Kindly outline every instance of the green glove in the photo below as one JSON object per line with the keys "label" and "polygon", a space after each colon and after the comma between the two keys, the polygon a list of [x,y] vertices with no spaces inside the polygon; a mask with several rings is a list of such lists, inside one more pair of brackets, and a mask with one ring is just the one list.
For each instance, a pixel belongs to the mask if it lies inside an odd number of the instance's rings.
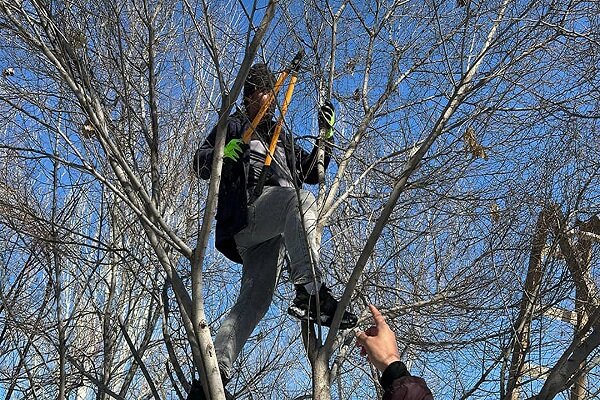
{"label": "green glove", "polygon": [[335,111],[333,105],[330,101],[326,101],[323,106],[320,107],[318,118],[319,128],[321,129],[325,129],[324,138],[329,140],[333,135],[333,127],[335,123]]}
{"label": "green glove", "polygon": [[224,146],[224,158],[230,159],[234,161],[238,161],[239,157],[243,152],[241,145],[243,143],[242,139],[232,139]]}

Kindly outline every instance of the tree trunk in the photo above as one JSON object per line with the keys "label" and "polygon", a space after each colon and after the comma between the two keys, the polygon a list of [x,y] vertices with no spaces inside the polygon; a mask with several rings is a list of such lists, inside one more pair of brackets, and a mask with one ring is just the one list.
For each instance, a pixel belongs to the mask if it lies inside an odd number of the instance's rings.
{"label": "tree trunk", "polygon": [[576,287],[576,300],[577,322],[573,341],[552,369],[537,398],[542,399],[552,399],[560,392],[573,385],[570,394],[570,400],[580,400],[586,398],[586,375],[585,370],[586,360],[589,356],[600,344],[600,309],[596,306],[598,302],[597,296],[593,295],[595,286],[589,274],[589,268],[591,261],[591,243],[586,233],[598,234],[600,230],[598,216],[593,216],[589,221],[577,224],[580,230],[578,242],[574,246],[570,241],[565,232],[559,232],[561,251],[564,255]]}
{"label": "tree trunk", "polygon": [[[584,400],[586,396],[587,377],[585,372],[576,378],[571,389],[570,400]],[[584,306],[580,297],[579,291],[576,291],[576,300],[577,320],[577,324],[575,330],[576,334],[580,333],[586,324],[588,319]],[[585,360],[579,365],[579,370],[585,371],[586,362]]]}
{"label": "tree trunk", "polygon": [[519,400],[519,380],[522,375],[525,362],[525,358],[529,350],[530,330],[530,326],[536,304],[537,304],[540,292],[539,287],[543,273],[542,256],[542,252],[546,244],[548,232],[555,220],[555,206],[546,206],[539,214],[532,243],[527,275],[524,286],[519,315],[514,328],[514,337],[512,349],[512,356],[505,399],[515,400]]}
{"label": "tree trunk", "polygon": [[313,400],[331,400],[330,387],[331,372],[328,365],[328,359],[322,349],[317,353],[317,356],[312,363],[312,378]]}
{"label": "tree trunk", "polygon": [[539,400],[553,399],[560,392],[567,389],[569,385],[569,380],[573,377],[578,378],[581,374],[580,366],[585,360],[600,344],[600,330],[599,328],[600,312],[597,312],[592,318],[593,323],[588,323],[584,329],[585,332],[591,331],[591,334],[584,338],[580,334],[576,337],[571,345],[563,355],[556,365],[551,371],[539,395],[535,398]]}
{"label": "tree trunk", "polygon": [[[584,268],[582,272],[585,281],[592,279],[589,275],[589,269],[591,261],[591,240],[583,234],[580,234],[578,238],[577,249]],[[576,334],[580,332],[588,322],[588,314],[586,307],[589,301],[584,291],[584,293],[576,287],[576,305],[577,317]],[[583,400],[586,398],[587,384],[587,375],[584,371],[580,376],[576,378],[571,389],[570,400]],[[590,221],[578,224],[581,231],[594,231],[594,223],[598,220],[595,215]],[[579,370],[585,371],[586,365],[585,359],[579,366]]]}

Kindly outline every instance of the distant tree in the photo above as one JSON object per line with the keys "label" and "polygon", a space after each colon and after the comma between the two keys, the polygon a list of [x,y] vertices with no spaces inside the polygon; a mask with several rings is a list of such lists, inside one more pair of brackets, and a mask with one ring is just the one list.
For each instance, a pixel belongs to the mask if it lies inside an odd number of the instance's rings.
{"label": "distant tree", "polygon": [[[184,398],[193,374],[200,373],[213,398],[223,398],[211,336],[232,299],[241,271],[211,249],[211,232],[219,183],[226,116],[233,110],[249,66],[259,58],[278,73],[300,48],[306,52],[285,128],[307,142],[315,141],[317,107],[330,98],[337,107],[334,166],[321,171],[321,183],[316,190],[320,210],[321,266],[329,285],[342,297],[342,304],[360,312],[368,302],[378,305],[398,335],[404,359],[414,374],[423,375],[440,398],[594,397],[598,392],[597,312],[599,183],[598,5],[592,1],[488,1],[482,2],[336,1],[184,2],[44,1],[0,1],[0,113],[0,241],[0,383],[9,397]],[[285,315],[291,287],[280,285],[273,306],[241,354],[232,388],[238,398],[374,398],[377,375],[354,351],[354,332],[298,324]],[[190,160],[197,145],[215,124],[219,132],[211,181],[198,181],[191,172]],[[368,313],[362,312],[360,324],[369,324]],[[558,316],[572,316],[567,324]]]}

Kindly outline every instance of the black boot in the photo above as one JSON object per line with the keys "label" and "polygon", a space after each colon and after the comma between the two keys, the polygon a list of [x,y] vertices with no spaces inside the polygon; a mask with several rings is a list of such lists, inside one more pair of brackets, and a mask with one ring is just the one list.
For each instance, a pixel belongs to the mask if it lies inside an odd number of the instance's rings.
{"label": "black boot", "polygon": [[[207,400],[203,390],[203,387],[200,381],[196,379],[193,379],[192,385],[189,393],[188,394],[187,400]],[[228,400],[234,400],[233,395],[224,388],[225,394],[225,398]],[[228,380],[223,379],[223,386],[225,386]]]}
{"label": "black boot", "polygon": [[[319,306],[320,316],[317,318],[317,312],[316,295],[309,295],[303,285],[295,285],[296,291],[296,295],[292,305],[287,309],[289,314],[301,320],[307,320],[316,324],[319,319],[322,326],[330,327],[333,321],[333,318],[339,302],[331,295],[331,291],[322,283],[319,293]],[[347,329],[355,327],[357,323],[357,316],[349,311],[344,311],[339,329]]]}

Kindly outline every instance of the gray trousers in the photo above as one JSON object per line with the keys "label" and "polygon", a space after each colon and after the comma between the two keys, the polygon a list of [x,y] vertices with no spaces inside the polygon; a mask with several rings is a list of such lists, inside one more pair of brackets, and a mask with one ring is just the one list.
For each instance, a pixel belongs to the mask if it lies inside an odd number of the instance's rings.
{"label": "gray trousers", "polygon": [[224,377],[230,378],[232,366],[252,332],[269,308],[284,258],[286,249],[290,260],[289,267],[290,279],[295,284],[306,284],[314,281],[321,282],[321,277],[318,268],[318,244],[315,231],[317,214],[315,197],[308,191],[300,190],[300,203],[295,187],[265,187],[262,194],[248,209],[248,226],[235,235],[235,239],[239,252],[243,260],[243,271],[240,292],[236,302],[223,322],[215,338],[215,348],[221,372]]}

